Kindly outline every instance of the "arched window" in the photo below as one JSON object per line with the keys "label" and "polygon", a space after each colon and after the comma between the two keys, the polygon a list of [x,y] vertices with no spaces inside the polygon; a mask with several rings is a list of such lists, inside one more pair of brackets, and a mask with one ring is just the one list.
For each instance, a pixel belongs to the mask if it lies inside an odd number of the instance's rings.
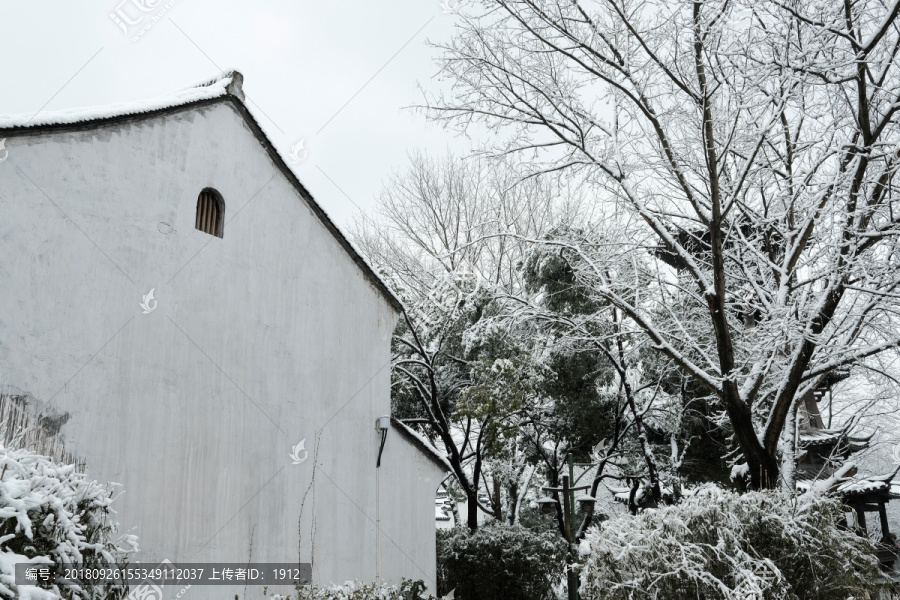
{"label": "arched window", "polygon": [[224,226],[224,202],[220,194],[212,188],[203,189],[198,197],[195,228],[206,233],[222,238]]}

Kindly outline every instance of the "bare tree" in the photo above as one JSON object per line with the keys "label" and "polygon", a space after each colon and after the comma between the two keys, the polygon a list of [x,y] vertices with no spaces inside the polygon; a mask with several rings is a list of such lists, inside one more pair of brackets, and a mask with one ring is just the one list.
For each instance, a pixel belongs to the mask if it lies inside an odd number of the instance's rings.
{"label": "bare tree", "polygon": [[[514,436],[520,403],[516,398],[528,390],[514,390],[524,379],[518,371],[502,392],[506,396],[499,402],[472,402],[476,394],[488,397],[505,382],[504,377],[473,363],[465,350],[465,337],[495,299],[498,289],[512,294],[520,285],[519,265],[526,243],[497,232],[513,232],[524,237],[538,236],[578,211],[578,202],[538,178],[521,185],[509,168],[449,157],[439,161],[415,153],[407,173],[393,177],[380,197],[377,215],[357,222],[354,234],[357,244],[399,293],[407,309],[394,337],[394,399],[405,403],[413,426],[424,425],[424,432],[444,450],[468,505],[467,525],[476,529],[478,509],[499,519],[503,518],[500,483],[507,485],[507,518],[515,521],[533,472],[519,455],[508,457],[504,465],[486,461],[489,449]],[[489,489],[488,502],[481,502],[479,489]],[[507,451],[518,452],[516,443],[508,443]]]}
{"label": "bare tree", "polygon": [[[485,122],[499,142],[489,152],[495,157],[516,157],[529,173],[556,172],[595,191],[616,224],[586,245],[583,240],[559,240],[560,245],[579,255],[580,277],[686,375],[720,400],[755,487],[775,485],[783,473],[790,483],[795,415],[801,401],[839,367],[866,368],[868,359],[897,346],[898,273],[895,243],[900,230],[892,204],[892,183],[900,158],[900,135],[896,118],[900,103],[900,32],[897,21],[900,2],[825,0],[813,3],[775,0],[485,0],[468,8],[451,43],[443,47],[442,72],[454,84],[451,93],[426,100],[432,116],[463,128],[474,122]],[[618,260],[636,254],[657,263],[652,285],[638,293],[622,291],[621,272],[600,261],[613,253]],[[673,302],[697,307],[691,320],[678,319]]]}
{"label": "bare tree", "polygon": [[559,224],[591,216],[582,214],[584,203],[579,193],[552,185],[545,179],[536,179],[522,184],[511,166],[503,163],[487,165],[484,161],[462,159],[451,155],[438,160],[418,151],[410,155],[409,171],[392,176],[380,194],[375,216],[363,215],[354,225],[353,236],[359,246],[377,267],[382,267],[388,277],[406,293],[418,299],[427,297],[438,280],[449,274],[462,273],[475,275],[481,281],[508,289],[517,288],[521,281],[516,267],[527,245],[506,235],[510,233],[526,237],[541,235]]}

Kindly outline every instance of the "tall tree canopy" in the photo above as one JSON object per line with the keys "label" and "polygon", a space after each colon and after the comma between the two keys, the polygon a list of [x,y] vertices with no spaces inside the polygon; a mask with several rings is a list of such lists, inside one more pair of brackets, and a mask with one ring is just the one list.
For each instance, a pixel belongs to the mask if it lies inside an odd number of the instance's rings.
{"label": "tall tree canopy", "polygon": [[486,0],[468,5],[452,42],[442,47],[441,72],[452,88],[425,102],[432,116],[464,128],[479,121],[495,132],[492,156],[515,157],[526,173],[554,172],[581,181],[608,213],[607,230],[553,241],[570,255],[579,282],[621,314],[622,332],[638,332],[693,385],[721,403],[737,447],[746,459],[753,486],[775,485],[781,477],[791,486],[794,421],[799,404],[837,368],[868,368],[875,356],[897,346],[898,275],[896,248],[900,207],[893,207],[893,180],[900,158],[897,112],[900,107],[900,2],[821,0],[801,3],[789,0]]}

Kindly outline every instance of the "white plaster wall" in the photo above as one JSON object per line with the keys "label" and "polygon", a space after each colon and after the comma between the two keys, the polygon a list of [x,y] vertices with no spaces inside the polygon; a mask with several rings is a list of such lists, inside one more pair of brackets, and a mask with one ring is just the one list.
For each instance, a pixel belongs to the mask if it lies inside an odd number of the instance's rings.
{"label": "white plaster wall", "polygon": [[[125,493],[115,504],[123,529],[140,536],[143,561],[313,561],[315,582],[374,578],[374,468],[379,438],[373,426],[376,416],[389,413],[389,339],[397,315],[273,164],[233,106],[226,102],[138,122],[82,131],[7,137],[8,159],[0,165],[0,382],[29,392],[43,413],[70,415],[60,433],[70,451],[85,458],[90,476],[123,484]],[[394,474],[388,527],[410,524],[396,535],[408,556],[434,553],[433,498],[436,484],[419,477],[422,456],[389,448],[390,464],[410,475]],[[207,185],[220,191],[227,205],[223,240],[194,230],[197,194]],[[245,596],[245,590],[194,586],[189,598]],[[395,554],[386,554],[385,574],[421,577]],[[300,465],[291,465],[290,448],[305,437],[309,458]],[[138,303],[154,287],[157,309],[145,316]],[[433,578],[433,561],[423,565]]]}
{"label": "white plaster wall", "polygon": [[[380,506],[382,535],[380,544],[383,568],[382,575],[387,581],[398,581],[402,577],[423,580],[431,591],[435,592],[436,554],[436,531],[433,506],[436,492],[448,472],[430,460],[392,428],[388,434],[382,459],[380,488],[382,496]],[[433,508],[429,512],[420,509],[427,505]],[[410,548],[417,548],[416,552],[409,552]],[[430,545],[422,540],[427,537]]]}

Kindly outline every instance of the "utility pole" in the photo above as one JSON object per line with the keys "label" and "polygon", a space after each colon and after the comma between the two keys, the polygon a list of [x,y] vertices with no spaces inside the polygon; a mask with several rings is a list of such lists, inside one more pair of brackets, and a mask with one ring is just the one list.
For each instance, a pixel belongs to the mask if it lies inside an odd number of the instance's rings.
{"label": "utility pole", "polygon": [[[562,487],[541,487],[544,491],[563,495],[563,504],[562,508],[565,537],[568,545],[567,562],[566,568],[567,576],[568,600],[578,600],[578,577],[574,570],[577,555],[575,544],[577,535],[575,513],[575,492],[579,490],[587,490],[591,486],[570,486],[570,482],[573,478],[574,465],[573,456],[569,452],[567,459],[569,473],[562,476]],[[539,500],[542,512],[549,512],[554,510],[559,501],[554,498],[547,497]]]}

